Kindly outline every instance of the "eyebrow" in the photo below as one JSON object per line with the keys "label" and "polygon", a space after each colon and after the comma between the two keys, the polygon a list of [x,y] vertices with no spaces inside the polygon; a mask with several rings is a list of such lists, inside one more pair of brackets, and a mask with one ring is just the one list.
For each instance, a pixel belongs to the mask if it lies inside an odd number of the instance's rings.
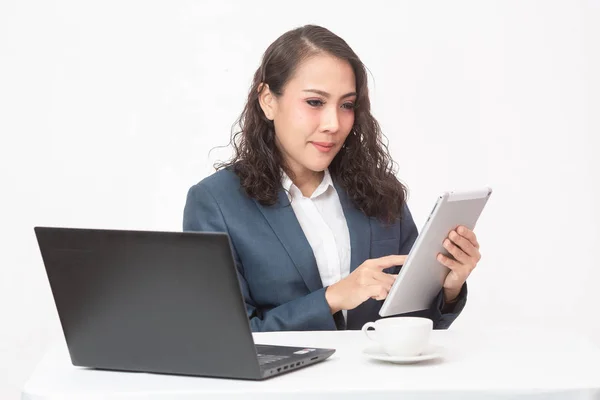
{"label": "eyebrow", "polygon": [[[324,91],[316,89],[306,89],[302,91],[305,92],[310,92],[318,94],[324,97],[329,98],[330,96],[330,94]],[[358,94],[355,92],[351,92],[341,96],[341,98],[345,98],[353,96],[355,96]]]}

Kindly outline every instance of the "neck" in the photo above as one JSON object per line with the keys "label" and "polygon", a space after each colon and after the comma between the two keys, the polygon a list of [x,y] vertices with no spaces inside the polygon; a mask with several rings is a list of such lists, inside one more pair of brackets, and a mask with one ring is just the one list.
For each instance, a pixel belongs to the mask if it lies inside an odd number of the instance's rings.
{"label": "neck", "polygon": [[299,189],[305,197],[310,197],[319,185],[324,177],[324,172],[322,171],[317,172],[309,170],[305,168],[296,168],[292,170],[293,176],[291,177],[292,181]]}

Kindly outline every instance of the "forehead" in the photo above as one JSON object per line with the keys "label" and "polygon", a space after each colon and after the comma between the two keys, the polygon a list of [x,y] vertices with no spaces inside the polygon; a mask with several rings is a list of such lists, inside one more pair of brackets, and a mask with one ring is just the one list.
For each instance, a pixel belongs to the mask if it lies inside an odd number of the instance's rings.
{"label": "forehead", "polygon": [[352,67],[347,61],[328,55],[316,55],[302,62],[296,70],[294,75],[287,84],[287,88],[293,91],[301,91],[305,89],[317,89],[325,91],[335,96],[340,96],[350,92],[356,91],[355,76]]}

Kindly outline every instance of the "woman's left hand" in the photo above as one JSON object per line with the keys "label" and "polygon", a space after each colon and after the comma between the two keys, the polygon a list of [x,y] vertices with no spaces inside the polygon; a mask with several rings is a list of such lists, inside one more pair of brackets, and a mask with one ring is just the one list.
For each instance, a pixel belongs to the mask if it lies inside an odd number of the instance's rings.
{"label": "woman's left hand", "polygon": [[454,230],[449,233],[448,238],[444,240],[443,245],[446,250],[455,258],[453,259],[440,253],[437,258],[439,262],[446,266],[451,270],[447,276],[443,285],[445,302],[453,302],[458,296],[462,287],[471,273],[476,267],[481,258],[479,250],[479,244],[473,231],[463,226],[459,226]]}

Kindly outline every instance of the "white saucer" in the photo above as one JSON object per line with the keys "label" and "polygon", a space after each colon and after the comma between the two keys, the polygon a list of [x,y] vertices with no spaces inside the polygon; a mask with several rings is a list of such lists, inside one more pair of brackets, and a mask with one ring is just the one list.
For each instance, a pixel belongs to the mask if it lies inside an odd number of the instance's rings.
{"label": "white saucer", "polygon": [[373,345],[363,350],[363,354],[370,358],[378,360],[401,364],[407,364],[436,359],[442,357],[445,349],[441,346],[431,345],[422,353],[416,356],[393,356],[386,354],[380,345]]}

